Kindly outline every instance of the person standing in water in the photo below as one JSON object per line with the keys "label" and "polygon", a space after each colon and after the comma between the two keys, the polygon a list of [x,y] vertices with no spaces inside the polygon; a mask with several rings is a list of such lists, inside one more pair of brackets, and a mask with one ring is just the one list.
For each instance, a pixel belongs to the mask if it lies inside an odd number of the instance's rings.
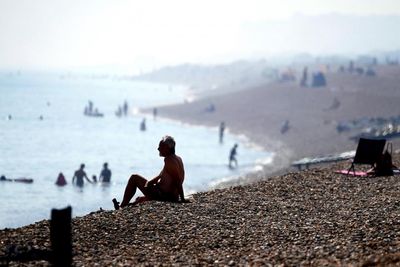
{"label": "person standing in water", "polygon": [[[229,161],[229,168],[234,169],[232,168],[236,168],[238,167],[238,163],[236,158],[237,152],[237,150],[238,144],[234,144],[234,145],[231,150],[230,152]],[[236,163],[235,164],[235,166],[232,166],[232,162]]]}
{"label": "person standing in water", "polygon": [[65,177],[61,171],[58,176],[56,181],[56,185],[61,186],[63,186],[67,184]]}
{"label": "person standing in water", "polygon": [[224,133],[225,129],[225,123],[223,122],[220,123],[219,132],[219,141],[221,145],[223,142]]}
{"label": "person standing in water", "polygon": [[80,187],[83,187],[84,183],[84,177],[89,183],[93,183],[92,182],[88,177],[85,171],[84,172],[85,164],[81,164],[79,170],[75,171],[74,175],[72,179],[72,184],[74,184],[76,178],[76,185]]}
{"label": "person standing in water", "polygon": [[103,165],[103,168],[101,172],[99,177],[99,181],[105,183],[109,183],[111,178],[111,176],[112,174],[110,169],[108,169],[108,164],[106,161]]}

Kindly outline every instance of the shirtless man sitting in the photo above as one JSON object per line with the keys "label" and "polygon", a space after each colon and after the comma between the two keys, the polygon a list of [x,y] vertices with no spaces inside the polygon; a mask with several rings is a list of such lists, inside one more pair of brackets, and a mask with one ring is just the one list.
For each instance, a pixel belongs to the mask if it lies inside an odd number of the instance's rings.
{"label": "shirtless man sitting", "polygon": [[150,180],[146,180],[144,177],[135,174],[130,177],[126,187],[121,205],[118,203],[114,197],[113,201],[115,210],[116,209],[127,206],[135,194],[137,187],[145,196],[137,199],[132,205],[148,200],[153,200],[177,202],[185,202],[183,189],[182,185],[184,180],[184,166],[181,158],[175,154],[175,142],[172,136],[164,136],[160,142],[158,147],[159,155],[164,158],[164,166],[159,175]]}

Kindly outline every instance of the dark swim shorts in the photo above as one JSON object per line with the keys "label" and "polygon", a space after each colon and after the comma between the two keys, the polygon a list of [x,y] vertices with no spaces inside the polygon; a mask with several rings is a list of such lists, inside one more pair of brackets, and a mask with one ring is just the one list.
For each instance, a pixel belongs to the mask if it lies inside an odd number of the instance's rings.
{"label": "dark swim shorts", "polygon": [[157,183],[156,185],[152,185],[148,186],[146,194],[146,196],[153,200],[166,201],[171,201],[173,202],[178,200],[173,196],[162,191]]}

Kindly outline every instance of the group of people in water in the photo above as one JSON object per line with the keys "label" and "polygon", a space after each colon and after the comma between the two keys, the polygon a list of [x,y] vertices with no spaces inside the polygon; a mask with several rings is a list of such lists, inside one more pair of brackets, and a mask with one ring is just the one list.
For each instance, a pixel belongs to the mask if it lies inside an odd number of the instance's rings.
{"label": "group of people in water", "polygon": [[90,100],[89,99],[88,104],[84,109],[84,115],[88,116],[97,117],[103,117],[104,115],[104,114],[99,112],[98,108],[94,108],[93,102]]}
{"label": "group of people in water", "polygon": [[116,116],[119,117],[123,116],[127,116],[128,114],[129,107],[127,101],[125,100],[123,104],[120,106],[118,106],[118,108],[116,112],[115,113]]}
{"label": "group of people in water", "polygon": [[[108,163],[106,161],[103,165],[103,169],[101,171],[99,178],[95,175],[92,176],[92,180],[90,179],[89,178],[84,170],[85,166],[85,164],[81,164],[79,169],[75,171],[75,172],[72,179],[72,184],[77,185],[75,186],[83,187],[84,185],[84,180],[85,178],[87,182],[92,183],[102,182],[103,183],[110,183],[111,179],[112,172],[111,171],[108,167]],[[56,185],[61,186],[65,186],[67,183],[65,177],[61,171],[58,176],[56,181]]]}

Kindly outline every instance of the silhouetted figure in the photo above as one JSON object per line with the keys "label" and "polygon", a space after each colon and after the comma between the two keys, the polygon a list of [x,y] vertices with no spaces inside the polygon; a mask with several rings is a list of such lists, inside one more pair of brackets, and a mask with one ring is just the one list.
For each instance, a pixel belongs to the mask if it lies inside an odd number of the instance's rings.
{"label": "silhouetted figure", "polygon": [[359,75],[363,75],[364,73],[364,69],[360,67],[356,67],[358,68],[355,68],[356,73]]}
{"label": "silhouetted figure", "polygon": [[128,110],[128,104],[126,100],[125,99],[123,106],[123,112],[124,116],[127,116]]}
{"label": "silhouetted figure", "polygon": [[303,73],[301,81],[300,86],[305,87],[307,86],[308,73],[308,69],[309,68],[305,67],[304,66]]}
{"label": "silhouetted figure", "polygon": [[373,69],[369,68],[368,68],[365,74],[367,75],[365,76],[371,76],[369,77],[376,76],[376,73]]}
{"label": "silhouetted figure", "polygon": [[99,177],[99,181],[105,183],[109,183],[111,179],[111,176],[112,174],[110,169],[108,169],[108,164],[106,161],[103,165],[103,168],[101,172]]}
{"label": "silhouetted figure", "polygon": [[105,114],[99,112],[97,108],[95,108],[93,113],[90,115],[97,117],[101,117]]}
{"label": "silhouetted figure", "polygon": [[295,74],[294,73],[292,69],[288,69],[284,71],[283,71],[280,76],[279,80],[281,81],[279,82],[291,82],[296,80]]}
{"label": "silhouetted figure", "polygon": [[223,122],[220,123],[219,132],[219,141],[222,145],[223,141],[224,134],[225,128],[225,123]]}
{"label": "silhouetted figure", "polygon": [[354,63],[355,62],[351,61],[350,60],[349,65],[348,71],[351,73],[353,73],[354,69]]}
{"label": "silhouetted figure", "polygon": [[212,102],[208,107],[206,107],[205,111],[207,112],[211,112],[210,113],[215,111],[215,106]]}
{"label": "silhouetted figure", "polygon": [[55,184],[58,186],[65,186],[67,183],[65,177],[61,171],[58,176]]}
{"label": "silhouetted figure", "polygon": [[84,111],[84,115],[89,116],[93,114],[93,102],[89,100],[88,103],[89,104],[85,107]]}
{"label": "silhouetted figure", "polygon": [[286,120],[282,126],[280,132],[282,133],[280,134],[285,134],[289,129],[290,128],[289,124],[289,120]]}
{"label": "silhouetted figure", "polygon": [[144,197],[137,198],[135,202],[132,205],[140,203],[149,200],[169,201],[176,202],[187,202],[184,198],[183,185],[185,171],[184,170],[184,166],[181,158],[175,154],[175,140],[170,136],[165,136],[159,143],[158,149],[160,157],[164,157],[164,166],[159,175],[149,181],[140,175],[131,175],[126,186],[123,199],[120,206],[114,197],[113,202],[115,209],[127,206],[135,194],[137,187],[144,195]]}
{"label": "silhouetted figure", "polygon": [[90,100],[89,99],[88,106],[88,112],[90,115],[93,111],[93,102]]}
{"label": "silhouetted figure", "polygon": [[93,183],[97,183],[97,176],[96,175],[92,175],[92,181]]}
{"label": "silhouetted figure", "polygon": [[339,108],[341,104],[341,102],[335,97],[332,104],[328,109],[329,110],[334,110]]}
{"label": "silhouetted figure", "polygon": [[142,121],[141,120],[140,129],[142,131],[146,131],[146,120],[144,117]]}
{"label": "silhouetted figure", "polygon": [[326,86],[326,80],[325,76],[322,72],[318,72],[314,74],[313,73],[312,87],[321,87]]}
{"label": "silhouetted figure", "polygon": [[158,111],[157,108],[153,108],[153,119],[156,120],[157,115]]}
{"label": "silhouetted figure", "polygon": [[[238,163],[236,158],[237,152],[237,150],[238,144],[234,144],[234,145],[230,151],[229,160],[229,168],[236,168],[238,167]],[[235,166],[232,166],[232,162],[236,163],[235,164]]]}
{"label": "silhouetted figure", "polygon": [[118,108],[116,112],[115,111],[115,115],[118,117],[121,117],[122,115],[122,107],[120,106],[118,106]]}
{"label": "silhouetted figure", "polygon": [[9,114],[7,118],[8,120],[12,120],[12,116]]}
{"label": "silhouetted figure", "polygon": [[82,187],[84,184],[84,177],[89,183],[93,183],[92,182],[87,176],[87,175],[84,170],[85,166],[85,164],[81,164],[79,170],[75,171],[74,175],[72,179],[72,181],[73,185],[76,178],[76,185],[80,187]]}
{"label": "silhouetted figure", "polygon": [[29,183],[33,183],[33,179],[29,178],[21,177],[23,178],[15,178],[13,179],[7,178],[3,175],[1,176],[0,177],[0,181],[16,182]]}
{"label": "silhouetted figure", "polygon": [[1,176],[0,177],[0,181],[12,181],[12,180],[7,178],[3,175]]}

